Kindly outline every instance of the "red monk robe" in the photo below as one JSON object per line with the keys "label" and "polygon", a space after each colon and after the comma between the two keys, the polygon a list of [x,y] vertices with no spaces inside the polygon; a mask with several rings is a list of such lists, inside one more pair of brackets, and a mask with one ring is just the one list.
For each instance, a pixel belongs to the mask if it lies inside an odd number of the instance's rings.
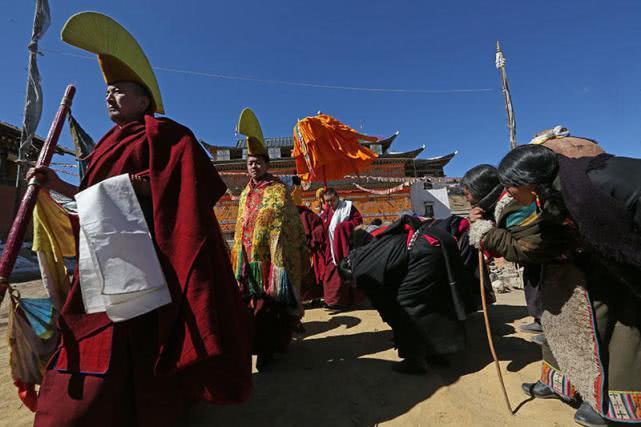
{"label": "red monk robe", "polygon": [[326,266],[323,278],[324,299],[327,306],[346,307],[351,305],[355,302],[353,292],[349,285],[343,282],[339,275],[337,266],[340,262],[349,252],[349,241],[352,231],[363,222],[361,213],[352,205],[349,213],[349,217],[337,225],[332,236],[330,236],[330,228],[334,214],[334,210],[328,206],[321,213],[321,217],[324,226],[325,234],[328,237],[325,252]]}
{"label": "red monk robe", "polygon": [[116,126],[106,134],[90,156],[86,174],[80,186],[82,190],[107,178],[122,174],[146,174],[150,177],[151,197],[146,199],[139,196],[172,297],[172,303],[139,317],[119,323],[112,323],[105,313],[85,314],[77,272],[60,319],[63,339],[59,350],[50,363],[40,390],[35,426],[170,426],[188,405],[198,400],[217,403],[240,402],[247,399],[251,390],[251,351],[249,315],[240,297],[212,205],[224,194],[226,187],[190,130],[168,119],[145,116],[144,122],[133,122],[122,127]]}
{"label": "red monk robe", "polygon": [[298,205],[298,210],[300,219],[303,225],[306,239],[306,244],[310,254],[312,268],[303,283],[301,291],[301,300],[306,301],[320,299],[323,294],[323,290],[322,286],[324,273],[326,268],[325,251],[326,240],[324,227],[321,218],[312,211],[306,207]]}

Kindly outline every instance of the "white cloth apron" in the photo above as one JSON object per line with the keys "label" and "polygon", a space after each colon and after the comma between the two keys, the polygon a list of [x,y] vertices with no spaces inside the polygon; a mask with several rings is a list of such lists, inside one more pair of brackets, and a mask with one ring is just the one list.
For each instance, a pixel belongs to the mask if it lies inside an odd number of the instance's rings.
{"label": "white cloth apron", "polygon": [[334,234],[337,226],[341,223],[349,219],[351,211],[352,205],[352,201],[341,200],[338,206],[334,212],[328,228],[329,239],[331,255],[332,255],[332,262],[337,265],[335,256],[334,251]]}
{"label": "white cloth apron", "polygon": [[139,316],[171,302],[171,297],[154,246],[148,227],[128,174],[124,174],[107,179],[80,192],[76,196],[80,226],[78,268],[83,302],[87,313],[105,312],[113,322],[124,321]]}

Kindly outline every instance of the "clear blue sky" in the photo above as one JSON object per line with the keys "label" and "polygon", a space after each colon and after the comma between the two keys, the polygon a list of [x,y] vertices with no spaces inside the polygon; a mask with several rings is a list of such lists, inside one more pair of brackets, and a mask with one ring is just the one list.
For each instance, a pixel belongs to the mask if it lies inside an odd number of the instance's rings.
{"label": "clear blue sky", "polygon": [[[45,109],[38,133],[45,136],[66,83],[75,83],[78,89],[73,114],[97,141],[110,126],[104,105],[104,86],[96,61],[59,54],[86,54],[60,41],[59,32],[65,20],[77,11],[96,10],[110,15],[129,29],[143,46],[153,66],[267,79],[344,86],[439,90],[492,88],[491,92],[444,94],[407,94],[348,91],[218,79],[156,71],[168,116],[189,126],[200,137],[213,144],[231,144],[234,140],[234,126],[242,107],[250,106],[257,114],[267,136],[289,136],[296,120],[320,110],[372,135],[387,136],[400,129],[401,134],[393,148],[398,151],[427,144],[426,157],[460,151],[445,171],[451,176],[460,176],[470,167],[483,162],[498,163],[509,143],[499,77],[494,65],[495,40],[503,41],[517,121],[519,143],[526,143],[536,131],[559,124],[569,127],[573,134],[597,139],[609,152],[641,158],[641,4],[638,0],[486,1],[435,1],[327,0],[322,2],[280,1],[124,1],[50,0],[52,23],[40,46],[47,51],[39,60],[43,80]],[[33,0],[3,2],[0,20],[0,42],[2,47],[0,120],[19,125],[22,121],[28,44],[33,16]],[[61,144],[72,146],[66,130]]]}

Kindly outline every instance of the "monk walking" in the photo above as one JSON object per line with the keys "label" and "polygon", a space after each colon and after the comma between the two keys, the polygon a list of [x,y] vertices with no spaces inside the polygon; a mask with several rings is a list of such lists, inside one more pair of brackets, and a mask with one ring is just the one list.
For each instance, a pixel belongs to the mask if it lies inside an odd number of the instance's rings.
{"label": "monk walking", "polygon": [[250,180],[240,197],[232,254],[234,271],[243,295],[254,317],[255,329],[253,351],[257,356],[257,370],[262,371],[272,363],[274,354],[286,351],[295,329],[298,325],[303,313],[300,295],[302,281],[309,268],[309,260],[306,249],[304,231],[295,205],[285,184],[268,172],[269,158],[259,123],[252,110],[244,109],[239,120],[238,131],[247,136],[247,170]]}
{"label": "monk walking", "polygon": [[147,58],[132,36],[114,20],[98,13],[84,12],[71,17],[61,32],[64,41],[97,54],[107,86],[106,101],[110,119],[115,123],[89,156],[86,173],[79,187],[64,182],[47,167],[33,171],[47,188],[77,199],[79,215],[75,222],[79,256],[71,290],[60,316],[62,341],[45,374],[40,390],[35,426],[171,426],[189,405],[198,400],[219,403],[241,402],[248,398],[251,388],[251,359],[248,314],[242,303],[226,253],[225,245],[212,209],[227,188],[189,129],[167,118],[156,118],[153,113],[164,113],[159,87]]}
{"label": "monk walking", "polygon": [[354,295],[348,284],[342,280],[338,273],[338,266],[340,262],[349,252],[349,241],[354,228],[363,223],[361,213],[356,209],[351,201],[341,199],[335,189],[329,188],[322,194],[325,205],[321,215],[327,236],[327,241],[325,253],[326,263],[323,282],[325,304],[328,309],[338,311],[348,307],[353,303]]}

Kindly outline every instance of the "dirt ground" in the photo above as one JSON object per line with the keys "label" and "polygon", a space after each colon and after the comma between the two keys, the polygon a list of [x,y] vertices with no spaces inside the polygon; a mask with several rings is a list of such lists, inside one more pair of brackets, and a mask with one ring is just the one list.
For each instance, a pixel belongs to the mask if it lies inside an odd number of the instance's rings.
{"label": "dirt ground", "polygon": [[[512,405],[517,411],[514,417],[507,412],[487,344],[481,314],[476,312],[467,322],[468,351],[452,358],[450,367],[432,368],[425,376],[404,376],[391,371],[391,365],[398,359],[391,345],[391,332],[374,310],[357,310],[331,316],[321,309],[308,310],[304,319],[306,332],[292,343],[289,353],[280,357],[269,372],[254,374],[254,392],[250,401],[242,405],[223,407],[200,405],[192,409],[178,425],[187,427],[206,426],[375,426],[573,426],[574,410],[560,401],[528,399],[521,391],[521,382],[537,380],[539,374],[540,347],[529,341],[529,335],[515,332],[516,325],[529,322],[522,291],[515,290],[510,293],[499,295],[499,302],[491,308],[491,319],[496,346]],[[10,377],[6,339],[7,307],[6,301],[0,311],[0,397],[0,425],[16,427],[32,425],[33,416],[29,410],[21,406]],[[40,283],[36,281],[19,285],[24,295],[38,295],[42,292]]]}

